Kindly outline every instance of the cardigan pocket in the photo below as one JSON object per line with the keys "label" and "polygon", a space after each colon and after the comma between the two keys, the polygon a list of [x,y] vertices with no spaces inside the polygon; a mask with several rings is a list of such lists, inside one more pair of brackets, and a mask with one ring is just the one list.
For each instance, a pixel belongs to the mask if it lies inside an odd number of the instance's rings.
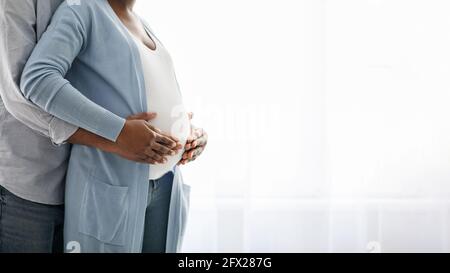
{"label": "cardigan pocket", "polygon": [[117,186],[111,185],[91,176],[91,180],[86,183],[82,199],[80,214],[79,231],[86,235],[91,236],[104,243],[121,246],[125,245],[126,227],[126,221],[128,213],[129,204],[128,191],[128,187]]}

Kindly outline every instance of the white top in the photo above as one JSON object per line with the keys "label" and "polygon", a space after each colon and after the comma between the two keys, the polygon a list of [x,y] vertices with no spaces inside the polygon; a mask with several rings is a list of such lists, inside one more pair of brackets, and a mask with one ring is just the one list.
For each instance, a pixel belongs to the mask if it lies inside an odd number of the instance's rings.
{"label": "white top", "polygon": [[[176,78],[173,63],[169,53],[154,35],[148,31],[148,35],[155,43],[156,49],[152,50],[130,32],[136,43],[139,50],[143,69],[147,97],[148,111],[157,113],[157,117],[149,122],[155,127],[179,139],[183,147],[190,133],[190,123],[188,115],[183,104],[182,98]],[[181,149],[176,155],[167,157],[167,163],[163,164],[150,165],[150,170],[149,179],[158,179],[171,170],[181,159],[184,149]]]}

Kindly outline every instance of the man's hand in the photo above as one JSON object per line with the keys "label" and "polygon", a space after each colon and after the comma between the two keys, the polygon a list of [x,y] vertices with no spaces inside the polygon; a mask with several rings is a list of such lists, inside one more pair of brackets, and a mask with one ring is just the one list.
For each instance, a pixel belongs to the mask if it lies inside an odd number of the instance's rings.
{"label": "man's hand", "polygon": [[[185,147],[185,151],[183,154],[182,158],[178,164],[179,165],[183,165],[193,161],[197,159],[201,155],[205,148],[207,144],[208,140],[208,136],[206,132],[202,128],[198,128],[192,125],[191,126],[191,133],[187,140]],[[193,117],[193,113],[189,113],[190,121]]]}
{"label": "man's hand", "polygon": [[167,161],[166,156],[173,155],[182,147],[177,139],[163,133],[158,129],[146,122],[156,117],[156,113],[142,113],[128,118],[123,129],[116,142],[118,149],[114,152],[128,159],[144,163],[155,164],[160,163],[164,163]]}
{"label": "man's hand", "polygon": [[[151,120],[156,117],[156,113],[141,113],[127,118],[127,123],[132,122],[138,124],[131,124],[132,129],[127,129],[125,133],[129,135],[123,135],[125,128],[122,131],[121,145],[113,142],[80,128],[68,139],[68,143],[83,145],[97,148],[103,151],[116,154],[126,159],[141,163],[152,164],[163,163],[165,156],[175,153],[182,146],[175,139],[161,133],[161,131],[148,124],[147,121]],[[139,137],[133,138],[133,132],[139,132]],[[141,141],[147,137],[155,142],[148,140]],[[139,146],[143,146],[142,150],[140,150]],[[172,146],[175,142],[175,147]]]}

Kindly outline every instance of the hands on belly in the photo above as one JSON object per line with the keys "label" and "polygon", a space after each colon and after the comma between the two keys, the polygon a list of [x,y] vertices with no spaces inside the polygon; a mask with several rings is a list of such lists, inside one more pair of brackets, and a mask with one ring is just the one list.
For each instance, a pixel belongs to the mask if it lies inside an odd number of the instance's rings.
{"label": "hands on belly", "polygon": [[[201,128],[198,128],[192,125],[191,128],[191,133],[187,140],[182,158],[177,165],[184,165],[197,159],[203,152],[206,147],[208,140],[208,136],[205,130]],[[189,115],[191,121],[193,117],[192,111]]]}
{"label": "hands on belly", "polygon": [[[130,136],[124,136],[122,131],[120,138],[120,143],[113,143],[106,151],[114,153],[126,159],[137,162],[155,165],[156,164],[163,164],[167,161],[166,157],[171,156],[179,152],[182,146],[177,139],[169,135],[163,133],[157,128],[150,125],[146,122],[155,118],[157,114],[152,112],[133,115],[127,118],[127,122],[133,121],[138,123],[133,125],[132,131],[126,132]],[[204,129],[191,125],[191,131],[184,148],[184,152],[181,159],[177,165],[184,165],[196,160],[202,154],[206,147],[208,140],[208,135]],[[189,112],[189,119],[192,120],[194,114]],[[137,140],[141,138],[146,138],[147,140],[143,142]]]}
{"label": "hands on belly", "polygon": [[115,153],[127,159],[141,163],[156,164],[162,164],[167,162],[167,157],[176,154],[182,147],[179,140],[169,135],[165,134],[158,129],[149,124],[148,121],[153,119],[156,117],[156,113],[142,113],[128,117],[124,127],[115,144]]}

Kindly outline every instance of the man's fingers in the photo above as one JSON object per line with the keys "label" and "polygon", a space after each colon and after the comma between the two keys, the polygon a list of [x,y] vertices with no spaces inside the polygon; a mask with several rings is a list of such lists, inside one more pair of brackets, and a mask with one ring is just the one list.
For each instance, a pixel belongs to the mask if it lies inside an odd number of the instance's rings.
{"label": "man's fingers", "polygon": [[173,141],[178,143],[179,141],[179,139],[175,137],[169,135],[163,132],[159,129],[149,124],[146,125],[150,128],[149,129],[157,133],[163,137],[165,137],[172,140]]}
{"label": "man's fingers", "polygon": [[157,151],[161,155],[175,155],[175,151],[166,147],[167,146],[162,145],[158,143],[153,143],[152,146],[153,150]]}
{"label": "man's fingers", "polygon": [[174,140],[166,136],[159,134],[156,137],[156,142],[157,142],[171,148],[175,148],[177,144]]}
{"label": "man's fingers", "polygon": [[180,142],[179,139],[175,137],[170,135],[165,135],[170,138],[178,144]]}
{"label": "man's fingers", "polygon": [[151,158],[146,155],[134,155],[124,154],[123,157],[129,160],[143,164],[157,164],[159,163],[155,160]]}
{"label": "man's fingers", "polygon": [[147,124],[148,128],[153,131],[157,133],[162,134],[162,131],[159,129],[148,123]]}
{"label": "man's fingers", "polygon": [[155,119],[157,117],[157,113],[153,112],[149,112],[148,114],[150,114],[146,117],[148,118],[147,121],[149,121]]}
{"label": "man's fingers", "polygon": [[178,150],[180,145],[179,144],[179,143],[170,137],[164,135],[158,134],[157,134],[156,138],[156,142],[170,148],[170,149],[174,149]]}
{"label": "man's fingers", "polygon": [[152,159],[159,163],[163,163],[165,159],[162,155],[158,154],[152,147],[148,147],[145,151],[145,155],[146,154],[148,158]]}
{"label": "man's fingers", "polygon": [[149,158],[146,163],[153,165],[155,165],[159,163],[159,162],[156,161],[156,160]]}
{"label": "man's fingers", "polygon": [[143,160],[142,159],[140,163],[147,164],[155,165],[160,163],[155,160],[150,158],[146,158],[148,159]]}
{"label": "man's fingers", "polygon": [[[169,145],[169,147],[173,147],[172,146],[177,147],[177,143],[178,144],[179,144],[179,139],[175,137],[169,135],[163,132],[159,129],[155,127],[148,123],[147,124],[148,128],[154,132],[157,133],[156,140],[158,142],[165,145]],[[178,145],[179,147],[178,149],[181,148],[181,145]],[[175,146],[174,145],[175,142]]]}
{"label": "man's fingers", "polygon": [[156,162],[157,165],[159,163],[162,164],[167,162],[167,159],[163,156],[160,155],[156,153],[154,153],[153,157],[152,155],[152,160],[153,158]]}
{"label": "man's fingers", "polygon": [[144,113],[135,114],[137,115],[132,115],[127,118],[127,120],[144,120],[148,121],[153,119],[158,115],[154,112],[142,112]]}
{"label": "man's fingers", "polygon": [[148,157],[145,158],[147,159],[142,159],[142,162],[140,162],[146,164],[150,164],[155,165],[160,163],[158,162],[152,158]]}
{"label": "man's fingers", "polygon": [[126,154],[127,155],[120,155],[124,158],[128,160],[140,163],[146,163],[146,157],[130,155]]}

